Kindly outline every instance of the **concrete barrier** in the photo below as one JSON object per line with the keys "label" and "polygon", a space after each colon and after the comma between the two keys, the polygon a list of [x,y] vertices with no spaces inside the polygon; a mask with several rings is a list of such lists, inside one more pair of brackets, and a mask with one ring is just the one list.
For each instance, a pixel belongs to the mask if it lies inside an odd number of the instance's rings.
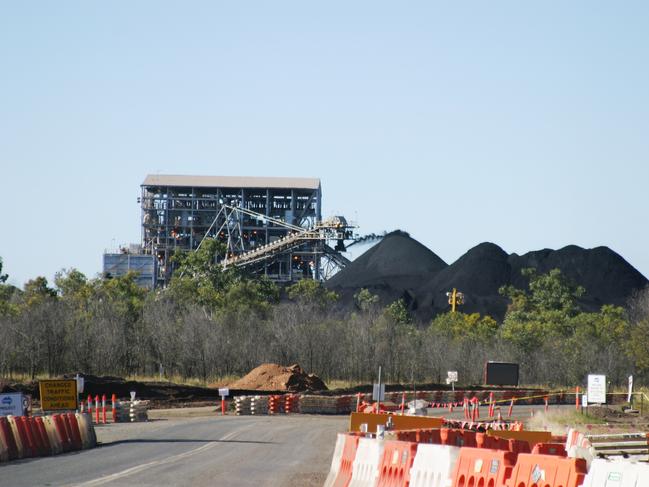
{"label": "concrete barrier", "polygon": [[23,436],[21,436],[19,431],[18,424],[15,417],[11,415],[7,416],[7,420],[11,429],[16,445],[17,450],[17,454],[16,458],[19,459],[25,458],[25,452],[23,442]]}
{"label": "concrete barrier", "polygon": [[7,443],[5,439],[5,435],[1,432],[0,433],[0,462],[5,462],[9,461],[9,448]]}
{"label": "concrete barrier", "polygon": [[91,420],[90,415],[83,413],[76,413],[76,417],[79,429],[81,436],[82,444],[82,448],[85,449],[94,448],[96,445],[96,436],[95,432],[94,427]]}
{"label": "concrete barrier", "polygon": [[42,418],[46,433],[49,439],[51,449],[54,456],[63,452],[62,440],[56,429],[52,416],[43,416]]}

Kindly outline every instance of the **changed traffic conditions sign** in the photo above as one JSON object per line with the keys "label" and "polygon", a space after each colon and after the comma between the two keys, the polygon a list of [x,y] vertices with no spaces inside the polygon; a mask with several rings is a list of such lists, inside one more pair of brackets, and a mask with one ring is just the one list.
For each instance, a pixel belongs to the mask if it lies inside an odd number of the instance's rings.
{"label": "changed traffic conditions sign", "polygon": [[77,383],[76,379],[71,379],[67,380],[44,380],[39,382],[39,386],[41,405],[41,409],[44,411],[69,410],[73,410],[77,409]]}

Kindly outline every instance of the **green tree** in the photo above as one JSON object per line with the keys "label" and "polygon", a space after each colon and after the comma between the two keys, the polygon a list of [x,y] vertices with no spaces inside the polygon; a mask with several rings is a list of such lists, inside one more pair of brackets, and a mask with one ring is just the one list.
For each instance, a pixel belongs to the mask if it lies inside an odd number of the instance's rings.
{"label": "green tree", "polygon": [[303,279],[290,286],[286,289],[289,299],[298,303],[305,305],[312,305],[320,309],[325,309],[334,303],[338,300],[338,295],[333,291],[326,289],[320,282],[310,279]]}
{"label": "green tree", "polygon": [[489,340],[495,337],[498,330],[498,325],[496,321],[488,315],[482,316],[478,313],[467,314],[460,312],[449,312],[439,315],[432,320],[431,327],[435,332],[441,333],[454,339]]}
{"label": "green tree", "polygon": [[0,259],[0,284],[7,282],[8,276],[7,274],[2,274],[3,265],[3,261],[1,256]]}

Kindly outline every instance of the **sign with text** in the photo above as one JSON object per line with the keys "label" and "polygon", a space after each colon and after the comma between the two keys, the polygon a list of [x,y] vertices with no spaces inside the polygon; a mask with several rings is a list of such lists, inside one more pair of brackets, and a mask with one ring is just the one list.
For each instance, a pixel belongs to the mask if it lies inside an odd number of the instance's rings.
{"label": "sign with text", "polygon": [[219,393],[219,396],[224,397],[228,396],[229,394],[229,388],[220,388],[218,389]]}
{"label": "sign with text", "polygon": [[448,382],[457,382],[458,380],[458,372],[456,371],[447,371],[447,374]]}
{"label": "sign with text", "polygon": [[0,416],[6,416],[10,415],[17,416],[23,416],[28,402],[22,393],[7,393],[5,394],[0,394]]}
{"label": "sign with text", "polygon": [[606,375],[590,374],[588,376],[588,384],[587,397],[589,403],[598,404],[606,404]]}
{"label": "sign with text", "polygon": [[39,386],[41,405],[41,409],[44,411],[69,410],[73,410],[77,409],[77,383],[76,379],[71,379],[67,380],[45,380],[39,381]]}

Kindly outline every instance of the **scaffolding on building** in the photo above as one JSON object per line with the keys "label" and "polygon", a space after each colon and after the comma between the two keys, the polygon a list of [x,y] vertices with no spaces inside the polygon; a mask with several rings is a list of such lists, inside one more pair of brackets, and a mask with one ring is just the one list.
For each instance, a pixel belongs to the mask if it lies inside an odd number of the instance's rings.
{"label": "scaffolding on building", "polygon": [[262,274],[277,282],[291,282],[306,278],[321,280],[326,278],[349,262],[339,251],[344,248],[344,241],[353,237],[352,228],[343,217],[334,217],[323,222],[321,212],[321,187],[319,179],[198,176],[148,175],[141,186],[142,240],[143,252],[153,256],[156,261],[156,286],[166,286],[173,272],[172,255],[178,250],[193,251],[199,249],[204,239],[215,239],[227,245],[226,258],[220,263],[224,266],[244,267],[252,273]]}

